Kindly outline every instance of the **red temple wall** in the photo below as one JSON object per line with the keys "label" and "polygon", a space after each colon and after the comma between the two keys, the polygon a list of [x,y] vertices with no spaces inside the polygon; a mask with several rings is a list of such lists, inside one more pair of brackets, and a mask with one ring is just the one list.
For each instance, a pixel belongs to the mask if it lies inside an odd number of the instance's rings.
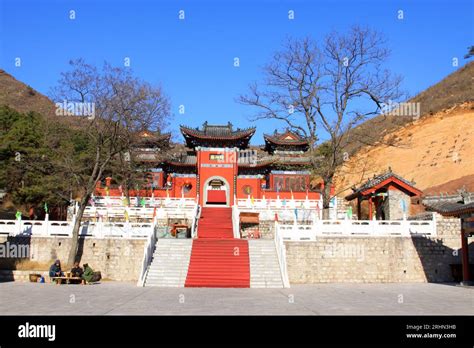
{"label": "red temple wall", "polygon": [[237,178],[237,188],[236,195],[238,199],[247,198],[248,194],[244,192],[244,187],[248,186],[249,187],[251,191],[250,196],[256,198],[256,199],[261,198],[261,179],[257,178]]}
{"label": "red temple wall", "polygon": [[[282,191],[278,192],[274,190],[262,190],[261,193],[262,197],[259,198],[262,198],[264,194],[266,199],[277,199],[277,195],[278,196],[282,199],[291,199],[292,195],[292,193],[288,191]],[[306,199],[306,195],[310,200],[319,200],[320,198],[320,193],[318,192],[309,191],[308,193],[306,192],[296,191],[298,192],[293,192],[293,198],[298,200],[302,200]]]}
{"label": "red temple wall", "polygon": [[195,198],[197,195],[197,182],[196,177],[173,177],[172,180],[172,189],[170,193],[170,197],[182,197],[183,187],[187,185],[185,184],[190,184],[191,187],[189,191],[184,190],[184,197],[187,198]]}

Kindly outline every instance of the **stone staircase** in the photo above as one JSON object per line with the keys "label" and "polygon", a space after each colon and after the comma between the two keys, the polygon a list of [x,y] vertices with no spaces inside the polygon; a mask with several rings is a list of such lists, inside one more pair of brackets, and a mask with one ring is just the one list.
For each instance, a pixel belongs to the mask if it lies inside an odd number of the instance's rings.
{"label": "stone staircase", "polygon": [[[151,264],[148,268],[144,286],[171,287],[184,287],[186,282],[190,263],[193,239],[159,239],[157,243]],[[248,240],[248,256],[250,263],[250,288],[282,288],[284,287],[274,242],[273,240],[261,240]],[[231,240],[217,240],[216,243],[231,243]],[[189,279],[187,286],[198,286],[198,284],[192,284]],[[236,287],[235,282],[226,286]],[[239,240],[235,242],[242,243],[245,241]],[[227,284],[220,284],[220,288]],[[209,284],[206,286],[211,286],[214,284]],[[209,240],[203,242],[209,243]]]}
{"label": "stone staircase", "polygon": [[189,265],[192,245],[192,239],[158,239],[152,261],[147,271],[145,283],[145,286],[174,287],[184,287]]}
{"label": "stone staircase", "polygon": [[250,288],[283,288],[284,286],[281,275],[279,263],[274,241],[272,240],[266,240],[261,239],[257,240],[248,240],[249,247],[250,267]]}

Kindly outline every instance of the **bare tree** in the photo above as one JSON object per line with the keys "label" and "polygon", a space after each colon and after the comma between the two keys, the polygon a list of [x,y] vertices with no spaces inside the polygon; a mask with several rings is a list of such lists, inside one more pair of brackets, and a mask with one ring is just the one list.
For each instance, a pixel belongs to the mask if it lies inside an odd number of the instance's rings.
{"label": "bare tree", "polygon": [[79,158],[67,156],[67,150],[59,159],[61,169],[70,175],[74,182],[75,186],[81,188],[79,207],[73,229],[72,244],[67,263],[72,264],[77,257],[79,230],[85,208],[98,182],[104,179],[107,171],[114,167],[113,163],[119,161],[125,153],[129,152],[138,132],[149,129],[162,129],[166,124],[166,118],[169,114],[170,103],[160,87],[155,87],[133,76],[129,69],[113,67],[106,63],[101,70],[86,63],[81,58],[70,62],[72,70],[62,73],[58,85],[52,92],[52,99],[60,103],[66,102],[70,105],[84,105],[92,102],[94,113],[81,117],[68,115],[68,119],[79,128],[83,137],[82,142],[88,156],[83,152]]}
{"label": "bare tree", "polygon": [[240,96],[239,101],[244,104],[256,107],[259,111],[253,120],[276,119],[285,122],[287,126],[305,136],[310,144],[310,153],[314,175],[322,178],[324,185],[322,195],[323,199],[324,217],[328,218],[328,210],[331,198],[330,192],[336,170],[349,155],[346,151],[350,143],[356,141],[355,132],[348,132],[366,119],[379,113],[384,103],[395,102],[404,95],[400,90],[401,77],[393,75],[383,67],[390,53],[386,46],[386,41],[381,34],[370,29],[354,26],[346,33],[331,32],[320,44],[308,38],[288,40],[282,51],[276,53],[271,61],[264,69],[264,80],[261,88],[256,84],[250,85],[250,94]]}

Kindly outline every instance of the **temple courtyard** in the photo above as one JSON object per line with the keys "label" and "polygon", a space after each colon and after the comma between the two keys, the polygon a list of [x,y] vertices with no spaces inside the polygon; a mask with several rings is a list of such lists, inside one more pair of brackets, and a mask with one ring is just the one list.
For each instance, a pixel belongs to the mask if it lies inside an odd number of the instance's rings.
{"label": "temple courtyard", "polygon": [[288,289],[250,289],[137,287],[135,283],[107,282],[85,286],[11,282],[0,283],[0,315],[470,315],[474,314],[474,287],[462,287],[456,284],[414,283],[369,284],[335,283],[304,285],[294,285]]}

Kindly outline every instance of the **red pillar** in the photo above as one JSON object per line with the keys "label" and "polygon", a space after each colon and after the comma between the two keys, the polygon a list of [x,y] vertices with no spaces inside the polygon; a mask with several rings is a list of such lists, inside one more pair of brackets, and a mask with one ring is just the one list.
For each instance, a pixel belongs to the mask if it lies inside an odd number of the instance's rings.
{"label": "red pillar", "polygon": [[361,197],[358,197],[357,200],[357,214],[358,220],[361,220]]}
{"label": "red pillar", "polygon": [[372,220],[372,196],[370,196],[368,201],[369,203],[369,220]]}
{"label": "red pillar", "polygon": [[469,265],[468,241],[467,235],[465,229],[465,223],[464,219],[461,219],[461,244],[462,260],[463,282],[470,282]]}

